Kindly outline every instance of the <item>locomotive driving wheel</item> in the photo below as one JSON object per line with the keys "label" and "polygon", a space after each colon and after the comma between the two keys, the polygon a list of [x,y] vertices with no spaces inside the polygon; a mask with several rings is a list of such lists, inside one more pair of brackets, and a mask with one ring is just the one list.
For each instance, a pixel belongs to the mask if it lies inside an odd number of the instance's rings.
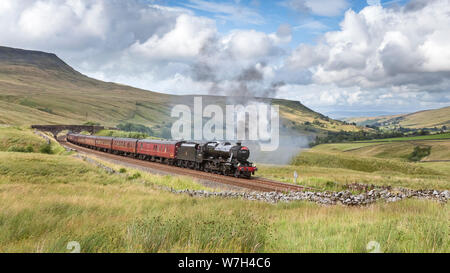
{"label": "locomotive driving wheel", "polygon": [[227,175],[228,173],[227,174],[227,169],[225,165],[222,165],[222,169],[221,167],[222,170],[221,171],[223,175]]}

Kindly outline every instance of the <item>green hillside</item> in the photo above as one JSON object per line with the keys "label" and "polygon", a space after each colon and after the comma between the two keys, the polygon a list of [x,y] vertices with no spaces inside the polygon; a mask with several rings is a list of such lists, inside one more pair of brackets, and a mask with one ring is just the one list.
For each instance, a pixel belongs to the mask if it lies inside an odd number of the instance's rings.
{"label": "green hillside", "polygon": [[[48,53],[0,47],[0,124],[28,125],[33,124],[81,124],[88,121],[97,122],[107,126],[114,126],[122,122],[131,122],[145,125],[157,130],[164,127],[169,127],[170,121],[170,111],[173,106],[181,103],[189,105],[193,103],[193,96],[178,96],[158,93],[113,83],[109,83],[90,78],[74,70],[55,55]],[[330,119],[304,106],[299,102],[279,99],[263,99],[259,98],[251,100],[262,101],[280,105],[283,127],[306,133],[319,133],[329,131],[356,131],[362,129],[339,121]],[[203,104],[213,103],[223,105],[227,104],[227,97],[204,96]]]}
{"label": "green hillside", "polygon": [[367,117],[349,118],[345,120],[351,123],[354,122],[360,126],[370,125],[374,125],[385,128],[393,128],[400,127],[413,129],[428,128],[432,128],[436,127],[440,129],[444,126],[450,129],[450,107],[445,107],[443,108],[423,111],[407,114],[389,116]]}
{"label": "green hillside", "polygon": [[[448,189],[450,185],[450,140],[430,140],[419,139],[415,140],[381,142],[355,142],[324,144],[318,145],[299,154],[292,160],[291,165],[259,165],[258,175],[285,182],[293,183],[293,174],[295,170],[298,174],[298,183],[307,186],[319,189],[337,191],[346,189],[346,185],[350,183],[359,183],[420,189]],[[410,156],[414,151],[416,147],[430,147],[430,154],[425,156],[414,162],[410,160]]]}

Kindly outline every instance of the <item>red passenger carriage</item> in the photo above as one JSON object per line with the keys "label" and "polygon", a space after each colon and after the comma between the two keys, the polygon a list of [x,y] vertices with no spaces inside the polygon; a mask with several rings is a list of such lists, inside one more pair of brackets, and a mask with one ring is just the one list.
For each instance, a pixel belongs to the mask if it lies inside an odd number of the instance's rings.
{"label": "red passenger carriage", "polygon": [[112,150],[113,137],[98,137],[97,136],[95,145],[97,149],[108,151]]}
{"label": "red passenger carriage", "polygon": [[86,146],[90,147],[95,148],[96,144],[96,138],[95,136],[91,136],[87,135],[88,136],[84,136],[84,141]]}
{"label": "red passenger carriage", "polygon": [[136,154],[136,144],[138,140],[137,139],[125,138],[113,138],[112,143],[112,150],[118,153]]}
{"label": "red passenger carriage", "polygon": [[177,149],[182,142],[175,141],[171,141],[151,140],[146,139],[144,140],[139,140],[137,144],[137,153],[141,159],[167,159],[172,160],[176,158],[176,153]]}

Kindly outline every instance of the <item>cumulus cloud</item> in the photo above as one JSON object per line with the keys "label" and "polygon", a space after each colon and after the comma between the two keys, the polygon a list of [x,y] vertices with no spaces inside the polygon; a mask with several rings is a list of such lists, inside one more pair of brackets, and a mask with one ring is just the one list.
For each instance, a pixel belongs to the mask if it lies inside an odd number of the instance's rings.
{"label": "cumulus cloud", "polygon": [[234,58],[254,59],[263,58],[274,54],[275,47],[274,46],[274,42],[271,37],[264,33],[253,30],[239,30],[235,31],[224,37],[221,41],[224,49],[229,51]]}
{"label": "cumulus cloud", "polygon": [[[351,10],[346,12],[340,30],[326,33],[321,41],[315,46],[300,45],[287,60],[286,66],[298,69],[307,69],[312,72],[311,82],[326,84],[335,84],[342,87],[358,86],[371,89],[398,86],[410,86],[411,91],[414,86],[423,86],[432,88],[436,90],[450,75],[450,18],[450,1],[445,0],[428,1],[427,5],[412,9],[408,5],[399,9],[384,8],[380,5],[369,6],[357,13]],[[415,1],[410,4],[416,6],[424,1]],[[448,87],[442,84],[442,90]]]}
{"label": "cumulus cloud", "polygon": [[164,60],[174,60],[181,61],[185,59],[191,59],[197,57],[206,43],[215,37],[217,31],[215,27],[215,23],[209,19],[196,17],[189,15],[183,14],[176,18],[176,23],[174,28],[160,37],[159,35],[155,34],[142,43],[138,41],[131,46],[130,50],[135,53],[141,54],[149,59]]}
{"label": "cumulus cloud", "polygon": [[19,1],[9,0],[2,0],[0,6],[0,42],[5,45],[13,45],[19,47],[27,47],[32,46],[36,49],[47,50],[55,50],[59,52],[70,51],[83,51],[94,50],[98,52],[107,52],[123,50],[138,41],[143,42],[155,35],[163,35],[174,27],[179,14],[189,14],[189,10],[144,4],[140,1],[72,0],[42,0],[38,1],[28,0]]}

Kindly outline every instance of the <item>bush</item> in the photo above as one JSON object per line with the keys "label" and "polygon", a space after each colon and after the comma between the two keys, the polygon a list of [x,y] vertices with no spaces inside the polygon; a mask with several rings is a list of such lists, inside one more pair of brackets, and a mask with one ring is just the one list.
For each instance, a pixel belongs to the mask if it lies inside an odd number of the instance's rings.
{"label": "bush", "polygon": [[89,122],[86,122],[82,125],[93,126],[100,126],[100,123],[91,121],[87,121]]}
{"label": "bush", "polygon": [[141,177],[141,175],[138,171],[137,173],[135,173],[127,178],[129,179],[127,180],[133,180]]}
{"label": "bush", "polygon": [[47,154],[52,154],[52,152],[51,145],[47,143],[42,145],[41,145],[39,150],[41,154],[42,153]]}
{"label": "bush", "polygon": [[144,139],[150,137],[147,134],[139,132],[129,132],[113,130],[103,130],[99,132],[95,135],[102,136],[113,137],[126,138]]}
{"label": "bush", "polygon": [[25,148],[25,152],[29,153],[33,153],[34,151],[34,149],[32,145],[31,144],[29,145]]}
{"label": "bush", "polygon": [[127,170],[124,168],[120,168],[119,173],[126,173]]}
{"label": "bush", "polygon": [[32,145],[30,143],[29,145],[25,147],[19,146],[14,145],[9,147],[7,151],[10,152],[16,152],[29,153],[33,153],[34,151],[34,149]]}
{"label": "bush", "polygon": [[10,152],[26,152],[25,148],[23,147],[12,145],[14,146],[10,146],[7,151]]}
{"label": "bush", "polygon": [[130,132],[137,132],[142,133],[148,135],[153,135],[153,133],[152,129],[141,124],[135,124],[131,123],[127,122],[129,123],[122,123],[117,125],[116,127],[121,130],[123,131]]}
{"label": "bush", "polygon": [[416,146],[414,149],[414,150],[408,157],[409,160],[415,162],[419,161],[423,158],[431,154],[431,146],[424,147]]}

